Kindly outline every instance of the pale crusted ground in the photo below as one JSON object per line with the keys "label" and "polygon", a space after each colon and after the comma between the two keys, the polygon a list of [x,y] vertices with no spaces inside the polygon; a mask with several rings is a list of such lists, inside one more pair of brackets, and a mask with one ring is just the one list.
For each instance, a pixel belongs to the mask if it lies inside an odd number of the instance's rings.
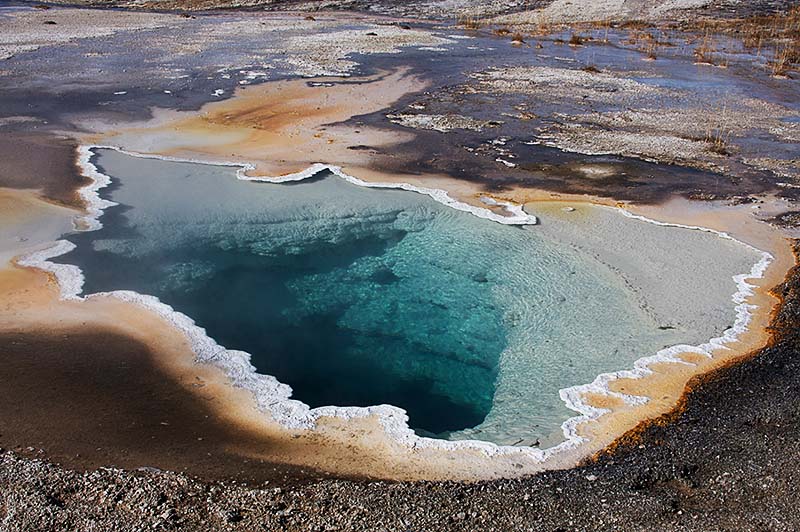
{"label": "pale crusted ground", "polygon": [[634,19],[639,20],[655,20],[667,18],[681,11],[706,6],[713,3],[709,0],[555,0],[545,8],[499,16],[492,21],[499,23],[512,24],[531,24],[573,22]]}
{"label": "pale crusted ground", "polygon": [[[282,68],[285,72],[306,77],[329,75],[350,76],[360,63],[349,57],[353,54],[396,54],[408,47],[423,47],[432,52],[443,52],[455,41],[435,35],[433,31],[378,23],[374,17],[368,20],[357,20],[337,15],[306,17],[294,15],[267,15],[254,13],[248,17],[220,17],[209,25],[202,19],[191,19],[174,14],[80,9],[0,9],[0,60],[49,46],[66,45],[72,41],[107,36],[118,32],[150,30],[163,27],[186,28],[178,40],[172,32],[149,32],[145,40],[152,49],[165,51],[177,62],[187,54],[201,54],[226,43],[250,39],[257,42],[248,55],[238,54],[217,63],[220,68],[229,69],[249,67],[262,63],[259,68],[266,69]],[[257,72],[247,82],[259,77]],[[257,41],[262,36],[263,44]]]}
{"label": "pale crusted ground", "polygon": [[624,72],[589,72],[575,68],[562,68],[545,66],[494,68],[471,75],[477,82],[473,88],[466,89],[489,94],[521,94],[536,97],[537,101],[548,101],[554,103],[569,101],[591,106],[598,102],[628,105],[642,101],[646,98],[653,99],[668,91],[631,79],[632,74]]}
{"label": "pale crusted ground", "polygon": [[574,115],[560,115],[561,121],[538,135],[537,140],[545,144],[580,153],[610,153],[662,162],[683,162],[697,167],[726,172],[732,159],[754,167],[780,170],[788,177],[800,177],[792,161],[764,158],[758,159],[750,155],[740,156],[742,149],[737,146],[737,139],[759,130],[781,142],[793,143],[799,124],[784,122],[782,118],[798,116],[795,112],[781,106],[750,98],[719,98],[711,109],[708,101],[691,101],[687,93],[684,106],[672,108],[645,107],[620,111],[596,112]]}
{"label": "pale crusted ground", "polygon": [[[530,130],[530,142],[588,155],[612,154],[658,162],[683,164],[712,171],[770,170],[789,179],[800,178],[796,158],[782,158],[778,155],[767,156],[751,143],[754,136],[787,146],[797,143],[800,136],[799,111],[756,97],[746,97],[720,89],[699,92],[658,86],[658,78],[651,73],[541,66],[526,67],[493,68],[470,75],[474,81],[456,89],[462,93],[526,97],[524,109],[530,116],[518,115],[520,119],[543,117],[543,122]],[[404,125],[413,127],[419,120],[407,118]]]}
{"label": "pale crusted ground", "polygon": [[35,50],[43,46],[66,43],[76,39],[105,36],[124,31],[134,31],[159,27],[180,25],[185,20],[174,15],[152,13],[117,11],[100,12],[92,10],[8,10],[0,11],[0,60],[7,58],[19,53]]}
{"label": "pale crusted ground", "polygon": [[432,47],[445,45],[454,41],[436,36],[427,31],[401,28],[397,26],[387,26],[371,25],[364,29],[353,30],[347,29],[321,33],[317,32],[290,37],[282,48],[266,50],[270,53],[286,56],[285,62],[292,65],[296,74],[307,77],[324,76],[345,76],[350,74],[359,64],[347,56],[354,54],[399,53],[403,47],[414,46],[425,46]]}
{"label": "pale crusted ground", "polygon": [[432,130],[442,132],[446,132],[455,129],[461,129],[477,131],[482,131],[488,127],[495,127],[500,123],[486,120],[479,120],[474,118],[456,114],[442,115],[412,114],[391,114],[386,116],[394,123],[407,127]]}

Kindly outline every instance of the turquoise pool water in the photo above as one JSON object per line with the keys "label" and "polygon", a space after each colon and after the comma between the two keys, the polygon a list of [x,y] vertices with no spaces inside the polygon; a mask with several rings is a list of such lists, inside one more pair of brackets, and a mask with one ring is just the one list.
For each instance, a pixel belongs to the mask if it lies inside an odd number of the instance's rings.
{"label": "turquoise pool water", "polygon": [[673,343],[708,339],[713,331],[691,329],[678,322],[665,329],[640,303],[640,297],[610,268],[575,245],[558,241],[540,228],[505,226],[445,207],[422,195],[404,191],[365,189],[328,175],[292,184],[269,184],[237,181],[233,168],[137,158],[101,149],[95,163],[115,181],[102,195],[120,204],[104,213],[102,230],[68,235],[78,248],[56,261],[79,265],[86,275],[85,293],[123,289],[154,295],[197,321],[219,344],[251,353],[256,368],[292,386],[296,398],[312,406],[394,404],[408,411],[411,427],[421,434],[447,438],[479,438],[506,444],[549,437],[571,413],[557,396],[560,388],[591,381],[598,373],[630,367],[632,361]]}

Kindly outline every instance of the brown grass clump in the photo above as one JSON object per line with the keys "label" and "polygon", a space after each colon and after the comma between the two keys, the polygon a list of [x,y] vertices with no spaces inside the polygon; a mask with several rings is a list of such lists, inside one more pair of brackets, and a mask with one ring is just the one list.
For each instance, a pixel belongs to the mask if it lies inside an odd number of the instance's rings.
{"label": "brown grass clump", "polygon": [[729,150],[726,138],[722,132],[715,132],[705,139],[709,146],[709,151],[718,155],[725,156],[731,155]]}
{"label": "brown grass clump", "polygon": [[570,38],[568,42],[570,46],[581,46],[583,45],[585,40],[584,37],[578,34],[573,33]]}
{"label": "brown grass clump", "polygon": [[643,30],[652,27],[652,23],[640,20],[631,20],[627,21],[624,21],[618,25],[621,29],[639,30]]}
{"label": "brown grass clump", "polygon": [[792,64],[797,62],[797,46],[787,43],[785,43],[775,54],[773,60],[769,63],[771,68],[772,75],[778,77],[787,77],[792,66]]}
{"label": "brown grass clump", "polygon": [[[701,25],[707,37],[711,33],[723,34],[740,39],[744,48],[757,56],[767,58],[766,65],[774,76],[785,77],[800,67],[800,5],[796,5],[786,12],[765,16],[758,16],[741,19],[725,20],[705,22]],[[695,53],[708,61],[709,55],[714,51],[703,43],[701,51]]]}
{"label": "brown grass clump", "polygon": [[478,30],[482,25],[481,21],[473,17],[469,16],[467,17],[463,17],[458,20],[458,24],[468,30]]}
{"label": "brown grass clump", "polygon": [[609,32],[612,26],[612,23],[610,19],[608,19],[595,23],[594,28],[603,31],[603,36],[602,43],[609,43]]}
{"label": "brown grass clump", "polygon": [[643,52],[648,60],[655,60],[657,57],[657,50],[662,47],[674,47],[675,44],[666,39],[663,35],[659,35],[659,30],[654,28],[650,28],[646,31],[637,28],[632,30],[629,34],[626,43],[634,46],[642,52]]}
{"label": "brown grass clump", "polygon": [[716,127],[707,131],[703,140],[708,144],[709,151],[718,155],[726,156],[730,155],[730,151],[728,141],[731,134],[731,130],[728,126],[728,119],[727,108],[723,106],[722,109],[708,110],[718,117],[718,122]]}
{"label": "brown grass clump", "polygon": [[655,52],[657,45],[657,41],[651,40],[646,44],[645,49],[646,58],[649,60],[655,60],[657,57]]}
{"label": "brown grass clump", "polygon": [[510,34],[511,32],[512,31],[507,28],[503,27],[502,28],[498,28],[494,30],[494,33],[499,36],[505,36]]}
{"label": "brown grass clump", "polygon": [[600,73],[601,71],[596,66],[592,65],[587,65],[589,66],[586,66],[581,69],[585,72],[592,73]]}
{"label": "brown grass clump", "polygon": [[695,47],[694,54],[696,62],[706,64],[714,65],[713,54],[715,50],[713,38],[710,31],[706,31],[705,35],[699,44]]}

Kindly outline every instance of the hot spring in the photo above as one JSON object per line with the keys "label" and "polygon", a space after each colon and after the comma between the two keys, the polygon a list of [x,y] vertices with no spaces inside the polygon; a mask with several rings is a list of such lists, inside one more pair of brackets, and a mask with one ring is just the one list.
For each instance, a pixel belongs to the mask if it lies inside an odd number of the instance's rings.
{"label": "hot spring", "polygon": [[624,217],[610,209],[583,207],[568,213],[555,210],[537,226],[507,226],[453,209],[415,192],[358,187],[328,173],[289,185],[237,181],[234,168],[140,158],[110,150],[97,150],[95,164],[114,181],[101,195],[119,204],[105,211],[100,230],[66,235],[78,247],[55,261],[78,265],[85,274],[84,294],[122,289],[153,295],[192,318],[222,345],[250,353],[257,370],[293,387],[293,397],[310,405],[364,406],[390,404],[407,410],[410,425],[418,434],[447,439],[478,439],[504,444],[557,443],[561,424],[574,414],[558,396],[562,388],[593,381],[598,374],[631,367],[634,361],[673,344],[699,344],[729,328],[736,317],[731,297],[737,288],[731,276],[748,271],[759,258],[755,251],[710,233],[655,225]]}

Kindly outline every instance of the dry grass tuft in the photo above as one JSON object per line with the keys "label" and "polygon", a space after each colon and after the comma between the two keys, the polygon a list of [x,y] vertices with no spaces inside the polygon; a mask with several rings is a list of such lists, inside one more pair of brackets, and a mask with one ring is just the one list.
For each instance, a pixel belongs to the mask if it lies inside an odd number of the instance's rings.
{"label": "dry grass tuft", "polygon": [[582,36],[578,34],[573,33],[570,38],[568,42],[569,46],[581,46],[585,43],[585,38]]}
{"label": "dry grass tuft", "polygon": [[695,47],[694,56],[697,63],[715,65],[713,56],[715,49],[712,33],[707,30],[699,44]]}
{"label": "dry grass tuft", "polygon": [[[744,48],[759,57],[764,57],[773,76],[785,77],[800,67],[800,5],[796,5],[785,12],[767,16],[758,16],[740,19],[703,22],[702,27],[706,35],[706,41],[711,33],[722,34],[741,39]],[[713,54],[713,47],[703,42],[696,53],[697,56],[713,64],[709,56]]]}
{"label": "dry grass tuft", "polygon": [[730,155],[730,151],[728,148],[727,139],[722,132],[714,132],[713,134],[705,139],[709,146],[709,151],[716,154],[724,156]]}
{"label": "dry grass tuft", "polygon": [[716,117],[716,127],[709,128],[706,132],[703,140],[708,144],[709,151],[718,155],[726,156],[730,155],[729,140],[731,136],[731,129],[728,123],[728,116],[727,109],[724,105],[721,109],[711,109],[708,111]]}
{"label": "dry grass tuft", "polygon": [[481,28],[483,24],[480,20],[470,16],[460,17],[456,23],[461,26],[468,30],[477,30]]}

